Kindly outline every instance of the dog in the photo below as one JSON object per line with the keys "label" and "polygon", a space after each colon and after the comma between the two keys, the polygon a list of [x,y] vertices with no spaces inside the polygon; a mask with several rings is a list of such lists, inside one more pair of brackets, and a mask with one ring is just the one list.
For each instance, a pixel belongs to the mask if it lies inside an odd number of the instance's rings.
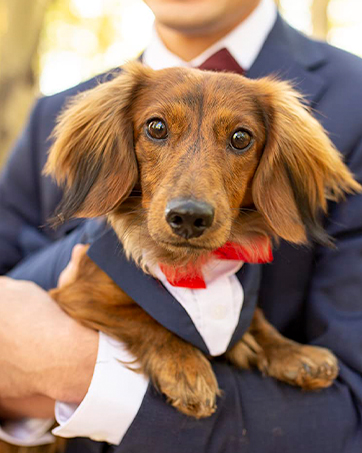
{"label": "dog", "polygon": [[[227,243],[237,244],[247,250],[252,262],[258,262],[268,251],[271,244],[283,240],[296,244],[306,244],[312,240],[329,247],[332,243],[322,226],[321,214],[326,213],[328,200],[339,201],[347,194],[361,191],[361,186],[355,181],[321,126],[304,105],[302,97],[287,83],[271,78],[251,80],[239,75],[178,68],[155,71],[138,63],[131,63],[112,80],[74,98],[59,118],[45,171],[64,186],[64,197],[57,211],[57,218],[63,221],[75,217],[92,217],[105,216],[122,243],[127,256],[146,272],[159,263],[167,269],[171,280],[186,274],[199,275],[213,252]],[[182,340],[152,319],[100,269],[84,253],[75,280],[50,294],[66,312],[87,326],[103,331],[123,342],[139,363],[140,369],[179,411],[196,418],[209,417],[215,410],[219,389],[209,361],[198,349]],[[305,389],[329,387],[338,374],[338,363],[333,353],[324,348],[301,345],[285,338],[270,325],[258,307],[245,337],[225,354],[231,362],[241,368],[257,367],[265,374]]]}
{"label": "dog", "polygon": [[[322,214],[327,212],[327,200],[339,201],[347,194],[361,191],[361,186],[355,181],[321,126],[304,104],[302,98],[289,83],[270,78],[251,80],[239,75],[178,68],[155,71],[138,63],[131,63],[112,80],[74,98],[59,118],[45,171],[64,186],[64,197],[57,211],[57,218],[63,221],[75,217],[92,217],[105,216],[122,243],[127,256],[146,272],[161,263],[171,279],[190,274],[199,275],[213,252],[229,242],[243,247],[255,263],[268,253],[270,245],[282,240],[295,244],[306,244],[312,240],[326,246],[334,245],[322,226]],[[208,359],[197,349],[167,330],[148,315],[84,254],[76,280],[50,294],[66,312],[87,326],[101,330],[123,342],[138,361],[141,370],[180,412],[197,418],[208,417],[214,412],[220,391]],[[265,374],[305,389],[323,388],[331,385],[338,373],[337,358],[327,349],[298,344],[281,336],[266,320],[261,310],[257,308],[248,332],[226,355],[231,362],[241,368],[257,367]]]}
{"label": "dog", "polygon": [[[361,186],[356,182],[321,126],[305,105],[302,98],[289,83],[270,78],[250,80],[240,75],[178,68],[155,71],[138,63],[130,63],[113,79],[73,98],[59,117],[45,171],[64,187],[64,196],[55,217],[57,223],[76,217],[89,218],[105,216],[117,235],[128,257],[147,273],[160,264],[171,280],[185,276],[197,276],[215,251],[230,243],[243,248],[251,262],[263,261],[270,251],[282,239],[294,244],[307,244],[312,241],[327,246],[334,246],[321,224],[329,201],[341,201],[345,195],[361,191]],[[148,315],[83,252],[75,279],[49,293],[66,312],[86,326],[102,331],[123,342],[137,360],[140,372],[146,374],[176,409],[189,416],[200,418],[212,416],[220,390],[208,359],[200,350],[173,334]],[[249,328],[242,338],[225,356],[239,368],[257,367],[264,374],[304,389],[317,389],[330,386],[338,373],[338,362],[332,352],[324,348],[299,344],[284,337],[266,320],[261,310],[257,308]]]}

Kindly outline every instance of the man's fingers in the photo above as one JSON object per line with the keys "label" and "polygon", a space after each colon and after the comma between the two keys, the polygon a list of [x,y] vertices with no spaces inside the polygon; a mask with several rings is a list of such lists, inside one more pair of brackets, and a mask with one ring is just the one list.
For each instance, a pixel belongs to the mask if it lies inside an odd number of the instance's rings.
{"label": "man's fingers", "polygon": [[19,291],[19,290],[23,291],[27,288],[33,288],[31,287],[37,286],[34,282],[23,280],[14,279],[6,276],[0,276],[0,296],[6,292],[4,291],[12,291],[10,290]]}
{"label": "man's fingers", "polygon": [[83,244],[77,244],[73,247],[71,259],[72,261],[74,260],[78,262],[79,262],[80,259],[90,246]]}
{"label": "man's fingers", "polygon": [[76,244],[73,249],[70,262],[60,275],[58,281],[58,287],[61,287],[72,282],[76,277],[80,261],[82,257],[86,252],[89,246],[82,244]]}

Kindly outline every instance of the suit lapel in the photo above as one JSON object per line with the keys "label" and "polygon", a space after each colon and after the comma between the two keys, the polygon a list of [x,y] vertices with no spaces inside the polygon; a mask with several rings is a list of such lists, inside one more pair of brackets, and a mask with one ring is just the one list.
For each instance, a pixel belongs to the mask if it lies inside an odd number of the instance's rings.
{"label": "suit lapel", "polygon": [[236,275],[243,288],[244,296],[244,300],[238,323],[228,346],[228,350],[235,345],[242,337],[249,327],[258,302],[260,285],[262,272],[262,265],[245,264]]}
{"label": "suit lapel", "polygon": [[271,75],[283,80],[287,80],[291,81],[296,89],[303,94],[309,103],[313,106],[322,96],[326,87],[324,79],[318,73],[318,69],[327,63],[326,57],[320,47],[315,45],[306,37],[289,26],[278,16],[275,24],[256,60],[250,69],[245,75],[251,78],[258,78]]}

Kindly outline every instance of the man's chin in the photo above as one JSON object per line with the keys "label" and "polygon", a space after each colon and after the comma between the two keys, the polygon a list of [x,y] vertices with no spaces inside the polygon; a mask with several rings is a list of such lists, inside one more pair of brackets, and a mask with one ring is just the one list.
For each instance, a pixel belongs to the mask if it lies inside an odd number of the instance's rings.
{"label": "man's chin", "polygon": [[221,10],[219,2],[209,2],[209,0],[188,0],[184,1],[164,0],[147,1],[155,14],[156,22],[165,27],[187,34],[195,35],[207,31],[214,32],[220,22]]}

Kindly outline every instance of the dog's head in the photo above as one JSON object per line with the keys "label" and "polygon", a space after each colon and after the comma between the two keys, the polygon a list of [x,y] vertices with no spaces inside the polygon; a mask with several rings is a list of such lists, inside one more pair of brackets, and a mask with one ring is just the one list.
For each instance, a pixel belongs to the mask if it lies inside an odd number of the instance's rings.
{"label": "dog's head", "polygon": [[359,191],[360,187],[355,181],[320,125],[310,114],[289,84],[268,78],[255,81],[237,75],[178,68],[156,71],[133,62],[114,79],[76,97],[62,114],[55,131],[55,140],[45,170],[65,185],[65,196],[58,210],[62,218],[107,216],[128,252],[137,260],[146,253],[151,261],[180,263],[198,259],[230,240],[247,245],[257,236],[266,235],[296,243],[305,243],[310,239],[326,244],[329,240],[320,223],[320,213],[326,211],[328,199],[338,200],[346,192]]}

